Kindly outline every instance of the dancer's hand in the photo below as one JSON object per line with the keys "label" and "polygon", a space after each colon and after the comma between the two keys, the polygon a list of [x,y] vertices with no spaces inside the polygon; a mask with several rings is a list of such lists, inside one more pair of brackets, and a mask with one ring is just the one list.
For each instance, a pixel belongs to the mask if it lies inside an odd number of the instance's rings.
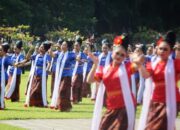
{"label": "dancer's hand", "polygon": [[144,61],[145,63],[145,59],[144,55],[140,54],[142,55],[135,53],[134,52],[131,56],[133,63],[137,64],[137,66],[139,66],[143,65]]}
{"label": "dancer's hand", "polygon": [[19,66],[19,63],[16,63],[12,66],[17,67]]}
{"label": "dancer's hand", "polygon": [[99,61],[98,57],[95,56],[90,52],[89,51],[88,55],[92,60],[95,65],[98,65]]}

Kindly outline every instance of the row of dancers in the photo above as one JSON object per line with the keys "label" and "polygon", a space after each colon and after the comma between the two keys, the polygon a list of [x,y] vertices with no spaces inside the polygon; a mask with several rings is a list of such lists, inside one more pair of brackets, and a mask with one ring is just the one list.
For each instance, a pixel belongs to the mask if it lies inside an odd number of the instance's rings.
{"label": "row of dancers", "polygon": [[[88,44],[82,47],[82,39],[78,36],[74,42],[67,40],[59,39],[57,43],[55,44],[49,41],[41,42],[43,43],[37,42],[36,46],[30,44],[30,48],[26,56],[21,53],[23,45],[22,41],[17,41],[14,47],[14,54],[10,55],[8,53],[9,47],[10,47],[8,43],[2,43],[0,46],[0,61],[1,73],[0,77],[1,83],[0,94],[0,109],[5,109],[5,103],[4,99],[9,99],[13,102],[19,101],[20,94],[19,96],[22,68],[31,63],[31,67],[26,92],[25,107],[35,106],[36,107],[48,107],[47,96],[47,85],[48,75],[51,74],[51,101],[49,105],[50,108],[68,112],[72,109],[72,103],[76,104],[82,101],[82,97],[89,97],[96,102],[95,103],[92,125],[92,130],[106,130],[110,129],[119,130],[134,130],[136,104],[143,104],[140,120],[139,130],[171,130],[175,128],[175,121],[178,109],[179,109],[180,95],[178,90],[180,77],[180,46],[176,41],[176,36],[174,32],[168,32],[166,36],[159,39],[156,45],[149,45],[147,48],[147,55],[145,55],[144,44],[138,44],[133,48],[130,44],[129,38],[127,34],[123,34],[114,38],[113,45],[111,45],[108,39],[103,39],[102,42],[101,52],[95,51],[93,46]],[[101,120],[101,111],[104,104],[107,110]],[[83,52],[80,51],[83,47]]]}

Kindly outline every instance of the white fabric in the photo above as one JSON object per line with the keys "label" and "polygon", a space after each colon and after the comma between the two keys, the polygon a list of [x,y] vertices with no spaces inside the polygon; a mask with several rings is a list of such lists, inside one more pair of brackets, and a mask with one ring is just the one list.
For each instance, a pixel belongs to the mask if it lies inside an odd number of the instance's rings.
{"label": "white fabric", "polygon": [[4,102],[5,88],[5,77],[4,64],[5,57],[3,55],[1,65],[1,108],[4,108]]}
{"label": "white fabric", "polygon": [[[31,65],[30,72],[28,78],[28,82],[26,83],[29,83],[31,79],[31,76],[33,76],[33,73],[34,61],[31,61]],[[28,84],[27,84],[28,86],[30,85]]]}
{"label": "white fabric", "polygon": [[35,71],[38,58],[39,58],[40,54],[38,54],[35,59],[34,64],[32,64],[31,68],[32,68],[31,72],[29,73],[31,73],[30,80],[28,87],[26,99],[25,103],[28,107],[29,105],[30,97],[30,93],[32,85],[32,83]]}
{"label": "white fabric", "polygon": [[[64,69],[65,63],[67,59],[68,55],[68,52],[66,52],[65,54],[64,52],[64,57],[63,56],[63,53],[60,53],[60,54],[57,61],[58,65],[57,63],[56,72],[57,72],[55,76],[55,82],[56,80],[54,87],[52,99],[51,103],[51,107],[57,107],[57,100],[59,96],[58,97],[59,92],[58,94],[59,90],[59,86],[61,83],[62,74]],[[62,58],[62,57],[64,58],[63,59]],[[60,61],[62,60],[62,61],[63,62]],[[61,62],[61,64],[59,63]]]}
{"label": "white fabric", "polygon": [[89,62],[85,62],[83,66],[83,83],[85,80],[87,71],[88,63]]}
{"label": "white fabric", "polygon": [[42,79],[42,95],[43,105],[46,106],[47,106],[47,94],[46,89],[47,91],[46,86],[47,88],[46,82],[47,84],[46,80],[46,76],[47,78],[46,73],[46,65],[47,53],[45,53],[43,60],[43,66]]}
{"label": "white fabric", "polygon": [[[73,79],[77,71],[79,63],[79,61],[76,61],[73,71],[72,75],[72,79]],[[81,52],[80,51],[77,55],[77,57],[80,57],[81,56]]]}
{"label": "white fabric", "polygon": [[171,59],[169,59],[166,66],[165,71],[165,76],[166,92],[166,108],[167,120],[167,124],[168,130],[174,130],[175,128],[175,123],[177,112],[176,95],[176,91],[175,78],[174,61]]}
{"label": "white fabric", "polygon": [[136,98],[136,85],[135,74],[132,74],[131,77],[131,82],[132,88],[132,92],[135,98]]}
{"label": "white fabric", "polygon": [[[71,81],[74,82],[74,79],[78,68],[79,62],[80,61],[76,61],[73,71]],[[73,100],[73,88],[71,86],[71,94],[70,99]],[[79,52],[76,57],[80,57],[81,56],[81,52]]]}
{"label": "white fabric", "polygon": [[[7,92],[5,97],[8,98],[10,98],[12,95],[15,89],[16,83],[17,71],[17,67],[14,67],[13,75],[12,78],[9,89]],[[14,63],[18,63],[19,58],[21,54],[19,54],[16,59],[16,62]]]}
{"label": "white fabric", "polygon": [[[98,90],[96,100],[94,108],[92,121],[91,130],[98,130],[99,128],[100,123],[101,119],[102,110],[104,97],[105,89],[105,87],[102,81],[101,80]],[[103,69],[103,73],[106,73],[109,67],[110,66],[106,66],[104,70]]]}
{"label": "white fabric", "polygon": [[122,91],[123,95],[123,97],[126,109],[128,120],[128,126],[127,130],[132,130],[134,129],[135,117],[135,109],[131,93],[130,86],[128,79],[127,70],[126,72],[125,64],[121,64],[120,68],[119,69],[119,75],[121,86]]}
{"label": "white fabric", "polygon": [[140,78],[139,82],[140,81],[139,85],[140,83],[139,89],[137,95],[137,103],[142,103],[143,95],[145,87],[145,80],[141,75],[139,76]]}
{"label": "white fabric", "polygon": [[58,57],[57,60],[56,68],[55,75],[55,79],[53,93],[51,103],[51,105],[49,106],[54,107],[55,107],[55,102],[58,95],[57,91],[58,89],[58,83],[60,83],[55,81],[58,81],[60,66],[60,61],[62,60],[63,52],[61,52]]}

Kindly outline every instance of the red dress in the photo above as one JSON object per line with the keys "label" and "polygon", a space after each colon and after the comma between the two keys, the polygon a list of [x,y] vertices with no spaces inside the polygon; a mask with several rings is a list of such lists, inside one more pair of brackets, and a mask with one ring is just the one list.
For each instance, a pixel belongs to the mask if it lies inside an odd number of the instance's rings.
{"label": "red dress", "polygon": [[[102,80],[105,86],[107,95],[106,104],[107,102],[107,109],[110,110],[122,108],[126,108],[125,107],[121,85],[119,77],[119,66],[113,67],[111,64],[105,74],[103,74],[103,67],[100,67],[96,73],[95,75],[95,79],[98,81],[100,81]],[[133,67],[133,63],[132,65],[129,61],[129,63],[126,63],[125,65],[127,72],[129,82],[130,84],[130,77],[132,73],[134,73]],[[135,104],[135,100],[132,93],[131,95],[133,99]]]}
{"label": "red dress", "polygon": [[[150,64],[149,62],[146,66],[147,70],[151,73],[153,81],[155,84],[154,92],[152,97],[152,101],[157,102],[165,103],[166,102],[165,85],[165,69],[167,62],[168,61],[164,62],[166,61],[160,61],[156,66],[154,70],[152,70],[151,62]],[[176,84],[178,80],[178,76],[180,73],[180,60],[176,60],[178,59],[174,60],[175,75],[176,79]],[[176,86],[176,92],[177,102],[180,102],[180,93],[179,93],[177,85]]]}

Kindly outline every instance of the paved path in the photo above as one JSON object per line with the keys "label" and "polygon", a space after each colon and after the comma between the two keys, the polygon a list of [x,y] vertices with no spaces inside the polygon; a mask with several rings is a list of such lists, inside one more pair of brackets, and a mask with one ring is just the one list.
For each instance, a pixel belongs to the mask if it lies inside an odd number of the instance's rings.
{"label": "paved path", "polygon": [[[91,120],[89,119],[37,119],[35,120],[8,120],[0,121],[0,123],[4,123],[25,128],[32,130],[90,130],[90,128]],[[176,123],[177,129],[178,130],[180,130],[180,119],[178,119]]]}

